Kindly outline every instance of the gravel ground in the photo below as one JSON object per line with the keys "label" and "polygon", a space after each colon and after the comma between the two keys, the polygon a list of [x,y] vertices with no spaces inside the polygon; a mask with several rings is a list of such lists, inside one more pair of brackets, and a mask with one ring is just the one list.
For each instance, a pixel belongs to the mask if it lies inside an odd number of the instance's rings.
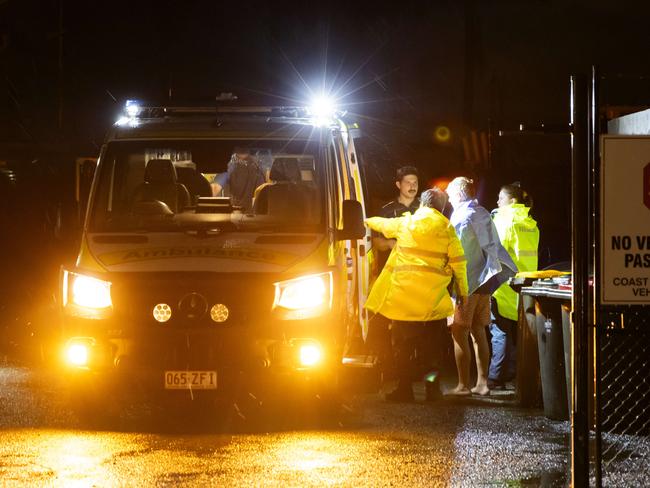
{"label": "gravel ground", "polygon": [[[513,392],[500,392],[487,399],[444,400],[431,403],[423,402],[423,386],[418,385],[415,404],[392,404],[384,402],[380,393],[347,399],[348,414],[341,426],[324,429],[316,423],[283,424],[281,428],[249,433],[214,431],[192,418],[185,418],[173,432],[167,428],[170,417],[163,421],[153,415],[151,406],[131,405],[115,425],[105,430],[91,430],[69,410],[66,389],[54,372],[7,365],[0,367],[0,478],[6,486],[204,486],[568,486],[569,423],[548,420],[538,411],[517,409],[513,404]],[[647,442],[630,437],[627,451],[611,457],[605,478],[606,486],[647,486],[647,458],[628,455],[636,449],[647,449]],[[621,435],[605,439],[617,449],[623,445]],[[286,410],[288,419],[295,415],[290,404]]]}

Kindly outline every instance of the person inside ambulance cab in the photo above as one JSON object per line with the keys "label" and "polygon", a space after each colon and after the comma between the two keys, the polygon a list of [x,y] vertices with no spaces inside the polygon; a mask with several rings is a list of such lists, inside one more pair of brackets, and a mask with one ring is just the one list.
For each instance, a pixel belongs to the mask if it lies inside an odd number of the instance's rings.
{"label": "person inside ambulance cab", "polygon": [[236,147],[227,166],[227,171],[219,173],[215,176],[211,185],[214,196],[220,196],[223,190],[227,187],[230,195],[233,206],[241,207],[245,211],[250,211],[252,208],[252,200],[255,189],[264,183],[266,179],[257,159],[247,147]]}
{"label": "person inside ambulance cab", "polygon": [[233,152],[227,165],[227,171],[219,173],[215,175],[211,184],[214,196],[220,196],[222,192],[227,186],[232,172],[237,164],[245,164],[251,160],[252,156],[249,149],[245,147],[236,147]]}

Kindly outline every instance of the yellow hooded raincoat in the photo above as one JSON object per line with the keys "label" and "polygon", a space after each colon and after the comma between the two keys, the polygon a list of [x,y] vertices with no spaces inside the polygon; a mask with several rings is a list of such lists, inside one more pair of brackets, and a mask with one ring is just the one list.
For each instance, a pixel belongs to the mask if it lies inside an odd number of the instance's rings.
{"label": "yellow hooded raincoat", "polygon": [[[520,272],[537,270],[538,260],[539,230],[536,222],[529,214],[530,208],[522,204],[515,203],[498,208],[493,218],[495,226],[502,244],[512,258]],[[518,294],[506,282],[492,294],[497,302],[499,314],[511,320],[517,320]]]}
{"label": "yellow hooded raincoat", "polygon": [[397,243],[391,252],[385,266],[373,286],[365,306],[369,311],[381,314],[390,319],[404,321],[427,321],[441,319],[453,315],[454,307],[447,288],[453,276],[457,293],[465,297],[468,293],[468,287],[465,258],[462,246],[453,228],[446,217],[436,210],[428,207],[421,207],[412,215],[408,213],[398,218],[371,217],[365,221],[371,229],[382,233],[388,238],[397,238]]}

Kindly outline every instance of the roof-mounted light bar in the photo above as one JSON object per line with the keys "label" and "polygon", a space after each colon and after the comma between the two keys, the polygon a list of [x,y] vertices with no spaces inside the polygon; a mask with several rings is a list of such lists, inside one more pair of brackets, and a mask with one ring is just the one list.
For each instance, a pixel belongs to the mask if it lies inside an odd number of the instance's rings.
{"label": "roof-mounted light bar", "polygon": [[134,118],[138,116],[140,112],[141,108],[139,103],[135,100],[127,100],[125,104],[125,112],[128,117]]}
{"label": "roof-mounted light bar", "polygon": [[313,99],[307,110],[314,125],[319,126],[331,125],[334,121],[338,112],[334,98],[323,95],[319,95]]}
{"label": "roof-mounted light bar", "polygon": [[139,103],[135,100],[128,99],[130,100],[126,100],[123,115],[116,121],[115,125],[121,126],[128,125],[134,127],[138,125],[138,117],[141,113],[142,109]]}
{"label": "roof-mounted light bar", "polygon": [[[324,97],[315,99],[309,107],[299,106],[175,106],[156,105],[152,106],[143,105],[136,100],[126,100],[123,113],[115,124],[120,126],[125,125],[136,127],[141,119],[153,119],[177,115],[206,114],[238,114],[257,115],[269,117],[284,117],[296,119],[303,119],[307,122],[319,126],[330,125],[335,122],[336,117],[341,114],[336,108],[332,100]],[[216,100],[237,100],[232,94],[221,94]]]}

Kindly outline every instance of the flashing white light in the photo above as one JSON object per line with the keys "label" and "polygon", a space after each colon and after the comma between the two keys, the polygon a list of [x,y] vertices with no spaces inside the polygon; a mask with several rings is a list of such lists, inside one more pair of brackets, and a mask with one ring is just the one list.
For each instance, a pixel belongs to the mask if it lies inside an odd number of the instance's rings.
{"label": "flashing white light", "polygon": [[137,117],[140,111],[140,106],[137,101],[133,100],[127,100],[125,106],[125,110],[126,114],[129,118],[133,118]]}
{"label": "flashing white light", "polygon": [[133,127],[137,127],[138,125],[138,119],[136,118],[131,118],[123,116],[116,121],[115,125],[120,126],[129,125],[127,126]]}
{"label": "flashing white light", "polygon": [[314,98],[308,108],[311,117],[314,124],[318,126],[327,125],[332,123],[337,112],[337,108],[334,99],[325,95],[321,95]]}
{"label": "flashing white light", "polygon": [[141,108],[138,102],[134,100],[127,100],[125,104],[124,110],[124,114],[114,124],[118,126],[123,126],[127,125],[131,127],[138,127],[138,117],[141,111]]}

